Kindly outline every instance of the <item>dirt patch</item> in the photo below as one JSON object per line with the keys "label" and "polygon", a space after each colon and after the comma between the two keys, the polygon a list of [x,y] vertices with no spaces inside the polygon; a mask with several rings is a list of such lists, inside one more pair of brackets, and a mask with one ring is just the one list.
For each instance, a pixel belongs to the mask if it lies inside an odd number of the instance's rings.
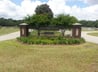
{"label": "dirt patch", "polygon": [[88,72],[98,72],[98,62],[90,64],[88,68]]}

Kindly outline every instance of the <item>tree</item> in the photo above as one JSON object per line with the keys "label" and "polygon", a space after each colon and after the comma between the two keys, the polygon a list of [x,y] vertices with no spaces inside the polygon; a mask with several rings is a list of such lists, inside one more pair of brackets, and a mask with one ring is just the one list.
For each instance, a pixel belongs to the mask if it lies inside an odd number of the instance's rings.
{"label": "tree", "polygon": [[59,15],[55,18],[54,18],[52,22],[55,24],[53,25],[57,25],[56,26],[61,28],[62,34],[63,37],[66,29],[70,29],[73,23],[75,23],[79,21],[73,16],[61,14]]}
{"label": "tree", "polygon": [[36,15],[45,14],[46,15],[47,14],[49,18],[53,18],[53,12],[52,11],[47,4],[43,4],[38,6],[37,6],[35,10],[36,14]]}
{"label": "tree", "polygon": [[96,20],[95,23],[95,27],[98,28],[98,20]]}
{"label": "tree", "polygon": [[38,15],[28,16],[26,19],[26,23],[30,24],[32,27],[38,30],[38,37],[40,34],[40,27],[45,27],[49,25],[50,23],[50,21],[47,15],[43,14]]}
{"label": "tree", "polygon": [[24,21],[21,20],[16,20],[10,19],[0,18],[0,26],[17,26]]}
{"label": "tree", "polygon": [[87,20],[89,21],[85,20],[81,20],[80,23],[81,23],[83,27],[98,27],[98,20],[94,21]]}
{"label": "tree", "polygon": [[44,27],[49,26],[50,22],[50,21],[53,17],[53,13],[47,4],[44,4],[37,6],[35,10],[36,14],[32,16],[29,16],[25,18],[25,22],[31,25],[32,27],[37,29],[38,31],[38,37],[40,34],[40,27]]}
{"label": "tree", "polygon": [[73,23],[77,22],[77,19],[75,17],[68,15],[61,14],[59,15],[55,18],[53,18],[53,13],[47,4],[43,4],[41,5],[36,7],[35,12],[37,13],[35,15],[26,17],[25,19],[28,24],[32,25],[32,27],[37,29],[38,31],[38,37],[39,35],[40,29],[39,31],[40,27],[50,26],[53,26],[62,27],[62,35],[64,35],[65,29],[66,29],[70,28]]}

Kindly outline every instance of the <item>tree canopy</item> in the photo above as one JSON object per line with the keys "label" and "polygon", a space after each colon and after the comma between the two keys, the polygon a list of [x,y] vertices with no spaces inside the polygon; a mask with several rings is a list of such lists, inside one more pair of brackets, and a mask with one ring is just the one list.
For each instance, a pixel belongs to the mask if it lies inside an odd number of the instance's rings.
{"label": "tree canopy", "polygon": [[41,27],[45,27],[49,25],[50,24],[50,20],[48,19],[47,15],[46,15],[40,14],[42,15],[38,15],[28,16],[26,19],[26,23],[30,24],[32,27],[37,29]]}
{"label": "tree canopy", "polygon": [[82,20],[80,21],[79,21],[82,25],[84,27],[94,27],[98,28],[98,20],[94,21],[90,21]]}
{"label": "tree canopy", "polygon": [[63,37],[66,29],[70,29],[73,23],[75,23],[79,21],[73,16],[61,14],[59,15],[55,18],[52,20],[52,24],[53,24],[60,28],[61,30],[62,28],[61,32],[62,30],[62,35]]}
{"label": "tree canopy", "polygon": [[22,20],[16,20],[10,19],[0,18],[0,26],[16,26],[23,22]]}
{"label": "tree canopy", "polygon": [[37,15],[41,14],[45,14],[46,15],[47,14],[49,18],[53,18],[53,12],[52,11],[47,4],[44,4],[37,6],[35,10],[36,14]]}
{"label": "tree canopy", "polygon": [[58,17],[53,18],[52,23],[53,24],[59,27],[63,28],[67,28],[67,29],[71,27],[73,23],[75,23],[79,21],[73,16],[61,14],[57,16]]}
{"label": "tree canopy", "polygon": [[[26,22],[26,23],[30,24],[33,28],[36,28],[39,32],[40,27],[50,27],[52,26],[57,27],[61,27],[59,28],[64,29],[65,32],[65,29],[67,29],[71,27],[73,23],[77,22],[78,20],[73,16],[61,14],[56,17],[53,17],[53,14],[51,10],[47,4],[43,4],[39,6],[37,6],[37,8],[35,10],[36,14],[31,16],[29,16],[25,18]],[[62,33],[64,34],[64,32]]]}

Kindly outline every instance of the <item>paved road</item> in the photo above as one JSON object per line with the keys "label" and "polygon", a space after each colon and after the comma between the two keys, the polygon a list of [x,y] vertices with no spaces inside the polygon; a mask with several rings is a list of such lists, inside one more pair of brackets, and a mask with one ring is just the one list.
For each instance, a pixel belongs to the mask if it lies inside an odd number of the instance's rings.
{"label": "paved road", "polygon": [[82,36],[86,41],[98,44],[98,37],[89,35],[86,33],[89,33],[98,32],[98,31],[89,31],[87,32],[82,32]]}
{"label": "paved road", "polygon": [[19,31],[17,32],[11,33],[6,35],[0,36],[0,41],[8,40],[13,39],[14,39],[20,36],[20,32]]}
{"label": "paved road", "polygon": [[[87,33],[96,32],[96,31],[82,32],[82,36],[84,39],[89,42],[95,43],[98,44],[98,37],[95,36],[90,36],[90,35],[88,35]],[[11,34],[3,35],[3,36],[0,36],[0,41],[4,41],[4,40],[10,40],[10,39],[14,39],[20,36],[20,32],[18,31],[18,32],[10,33]],[[98,31],[97,32],[98,32]]]}

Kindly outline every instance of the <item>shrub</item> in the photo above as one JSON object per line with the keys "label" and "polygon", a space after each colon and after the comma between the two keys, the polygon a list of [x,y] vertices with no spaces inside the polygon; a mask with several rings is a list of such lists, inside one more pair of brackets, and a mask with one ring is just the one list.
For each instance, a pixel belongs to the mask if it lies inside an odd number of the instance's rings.
{"label": "shrub", "polygon": [[82,38],[73,38],[59,37],[20,37],[16,39],[18,39],[18,40],[24,43],[31,44],[80,44],[85,42],[86,41]]}

